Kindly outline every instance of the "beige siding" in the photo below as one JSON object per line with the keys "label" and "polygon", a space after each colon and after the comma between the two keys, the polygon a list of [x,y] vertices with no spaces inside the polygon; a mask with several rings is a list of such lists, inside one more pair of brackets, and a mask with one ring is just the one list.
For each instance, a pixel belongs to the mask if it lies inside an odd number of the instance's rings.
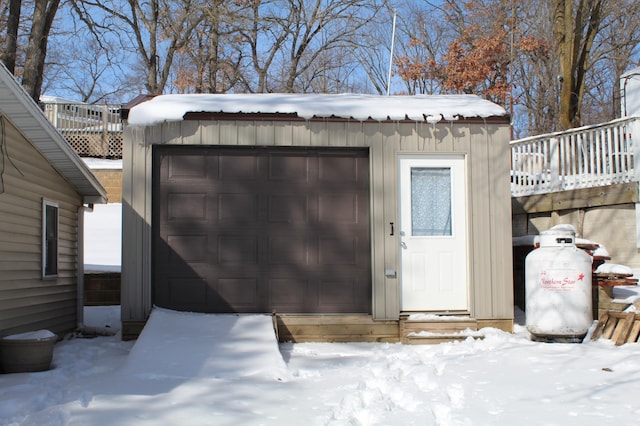
{"label": "beige siding", "polygon": [[[11,123],[5,120],[6,153],[5,166],[3,176],[4,192],[0,194],[0,334],[5,334],[45,328],[55,332],[67,331],[76,327],[77,299],[77,213],[82,199],[69,183],[61,177],[32,145],[24,139]],[[41,229],[42,219],[42,198],[58,203],[59,211],[58,279],[41,279],[42,251]]]}
{"label": "beige siding", "polygon": [[[160,141],[160,127],[155,127],[151,129],[129,128],[125,129],[123,149],[122,236],[122,259],[121,266],[122,282],[129,284],[122,287],[121,300],[121,314],[124,321],[139,319],[146,319],[151,310],[150,244],[151,232],[150,228],[151,180],[151,141]],[[149,141],[149,146],[144,145],[144,141]],[[167,126],[168,134],[172,126]],[[138,141],[130,144],[131,139]]]}
{"label": "beige siding", "polygon": [[635,269],[640,269],[640,253],[636,245],[636,205],[631,203],[616,205],[600,206],[583,209],[569,209],[552,212],[527,214],[521,213],[514,216],[514,221],[517,225],[513,232],[514,236],[531,235],[538,235],[541,231],[545,231],[558,224],[571,224],[578,229],[578,237],[587,239],[603,245],[612,258],[606,262],[625,265]]}
{"label": "beige siding", "polygon": [[637,182],[608,186],[604,192],[602,187],[589,188],[551,193],[513,199],[513,236],[536,235],[558,224],[572,224],[576,229],[578,237],[597,242],[605,246],[611,257],[610,263],[626,265],[635,269],[640,269],[640,253],[636,242],[639,193]]}
{"label": "beige siding", "polygon": [[120,203],[122,198],[122,169],[94,169],[93,172],[107,192],[107,198],[109,203]]}
{"label": "beige siding", "polygon": [[390,222],[398,223],[398,195],[397,168],[398,154],[456,153],[466,155],[468,178],[469,252],[471,315],[481,319],[513,319],[513,296],[511,266],[511,243],[509,175],[509,130],[507,125],[442,123],[392,123],[333,121],[287,122],[251,121],[184,121],[153,126],[147,129],[128,128],[125,133],[123,192],[123,321],[143,321],[151,310],[150,256],[151,144],[321,146],[361,146],[370,148],[371,196],[371,242],[372,246],[373,314],[375,319],[397,319],[400,313],[399,286],[397,278],[385,276],[385,269],[399,269],[397,235],[390,236]]}

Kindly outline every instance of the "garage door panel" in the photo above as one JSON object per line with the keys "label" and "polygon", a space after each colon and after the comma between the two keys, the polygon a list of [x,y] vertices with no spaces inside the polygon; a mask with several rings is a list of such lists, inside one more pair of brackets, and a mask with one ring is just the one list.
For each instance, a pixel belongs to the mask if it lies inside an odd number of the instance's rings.
{"label": "garage door panel", "polygon": [[167,161],[169,162],[167,170],[168,175],[167,178],[169,181],[176,180],[182,180],[205,179],[207,175],[207,157],[200,155],[179,155],[168,158]]}
{"label": "garage door panel", "polygon": [[353,183],[357,182],[363,177],[361,171],[359,169],[359,161],[358,157],[354,156],[338,157],[334,155],[319,155],[319,175],[318,180],[322,183],[334,184]]}
{"label": "garage door panel", "polygon": [[218,221],[222,223],[254,222],[258,222],[259,218],[259,196],[257,193],[243,194],[235,194],[227,193],[218,195]]}
{"label": "garage door panel", "polygon": [[167,220],[207,220],[207,195],[202,193],[190,194],[184,194],[172,193],[167,195]]}
{"label": "garage door panel", "polygon": [[318,203],[319,207],[319,222],[332,224],[337,223],[342,223],[355,224],[359,222],[358,211],[358,199],[357,194],[347,193],[320,194]]}
{"label": "garage door panel", "polygon": [[219,278],[217,281],[217,297],[224,299],[226,303],[239,309],[247,308],[250,310],[257,306],[260,299],[258,292],[258,279],[254,277],[230,277],[226,278]]}
{"label": "garage door panel", "polygon": [[297,185],[309,183],[309,170],[310,166],[309,159],[305,156],[297,157],[293,157],[290,155],[285,155],[271,154],[268,158],[268,180],[293,182]]}
{"label": "garage door panel", "polygon": [[273,308],[279,311],[286,311],[298,308],[301,300],[309,300],[307,288],[309,282],[296,278],[273,278],[268,281],[269,291],[269,297]]}
{"label": "garage door panel", "polygon": [[[154,302],[160,306],[209,312],[248,312],[333,313],[368,313],[371,309],[371,286],[368,197],[368,154],[366,150],[335,150],[283,148],[227,148],[205,147],[192,150],[185,147],[154,146],[154,212],[153,216],[154,250],[153,254]],[[206,160],[198,161],[188,156],[195,153]],[[191,165],[200,169],[197,173],[187,170]],[[184,148],[190,155],[181,159]],[[180,157],[180,161],[173,161],[174,156]],[[202,177],[202,163],[206,176]],[[181,278],[186,284],[180,287]]]}
{"label": "garage door panel", "polygon": [[199,305],[204,305],[207,298],[208,288],[206,280],[199,278],[185,278],[181,277],[177,278],[169,279],[167,283],[168,299],[178,304],[194,306]]}
{"label": "garage door panel", "polygon": [[217,160],[219,164],[219,179],[222,181],[228,181],[235,182],[259,179],[258,168],[258,158],[250,152],[246,152],[245,154],[228,154],[217,156]]}
{"label": "garage door panel", "polygon": [[168,252],[167,261],[173,265],[180,263],[202,262],[206,262],[209,260],[208,251],[208,237],[201,235],[171,235],[167,237]]}
{"label": "garage door panel", "polygon": [[340,265],[357,265],[360,256],[357,236],[352,237],[335,238],[323,237],[319,238],[318,241],[319,252],[318,263],[323,266]]}
{"label": "garage door panel", "polygon": [[268,241],[269,246],[268,255],[268,261],[269,265],[307,265],[309,262],[308,256],[309,252],[309,244],[306,238],[291,236],[287,237],[271,237]]}
{"label": "garage door panel", "polygon": [[218,251],[218,264],[223,265],[244,265],[246,266],[258,264],[258,239],[256,236],[226,235],[222,235],[218,237]]}
{"label": "garage door panel", "polygon": [[211,263],[211,246],[207,239],[190,236],[183,237],[169,236],[168,243],[156,244],[154,251],[154,262],[163,264],[165,273],[157,276],[156,281],[166,279],[167,276],[172,276],[176,275],[189,277],[196,276],[206,277],[207,271],[203,268],[208,268]]}
{"label": "garage door panel", "polygon": [[310,214],[309,209],[309,198],[307,194],[273,194],[269,196],[269,209],[268,222],[281,222],[293,224],[304,224],[308,223]]}
{"label": "garage door panel", "polygon": [[334,278],[320,281],[318,288],[318,301],[319,307],[325,310],[334,309],[338,307],[348,307],[357,306],[358,304],[356,297],[360,296],[358,285],[356,280],[347,280],[341,279],[339,280]]}

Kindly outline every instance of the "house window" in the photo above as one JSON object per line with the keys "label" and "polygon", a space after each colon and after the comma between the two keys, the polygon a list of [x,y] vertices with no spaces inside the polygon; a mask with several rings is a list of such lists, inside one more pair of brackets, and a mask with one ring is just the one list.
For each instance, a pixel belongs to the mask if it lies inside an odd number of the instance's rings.
{"label": "house window", "polygon": [[57,203],[43,199],[43,221],[42,225],[43,245],[43,259],[42,266],[43,278],[52,278],[57,276],[58,272],[58,212],[59,208]]}

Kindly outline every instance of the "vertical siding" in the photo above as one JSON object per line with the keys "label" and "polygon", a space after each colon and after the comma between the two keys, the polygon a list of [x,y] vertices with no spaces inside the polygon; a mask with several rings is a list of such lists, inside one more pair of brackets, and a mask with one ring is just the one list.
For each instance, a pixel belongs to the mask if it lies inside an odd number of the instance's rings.
{"label": "vertical siding", "polygon": [[145,146],[145,141],[161,140],[159,127],[146,128],[125,128],[123,152],[122,235],[122,260],[121,269],[123,286],[121,296],[121,316],[124,321],[145,319],[151,311],[150,262],[151,227],[150,214],[151,192],[150,188],[151,178],[151,146]]}
{"label": "vertical siding", "polygon": [[123,185],[123,210],[129,204],[128,214],[123,214],[123,320],[144,320],[151,308],[150,254],[151,222],[151,144],[232,145],[319,146],[361,146],[370,148],[371,196],[370,209],[372,257],[373,313],[375,319],[398,319],[400,305],[398,279],[385,276],[385,269],[399,269],[397,235],[390,236],[390,222],[398,223],[398,209],[397,154],[402,153],[457,153],[466,155],[467,165],[469,236],[469,270],[471,298],[471,314],[480,318],[512,318],[513,307],[511,270],[508,126],[447,123],[400,123],[313,121],[309,122],[257,121],[218,121],[214,122],[185,121],[154,126],[148,129],[130,129],[125,132],[124,172]]}
{"label": "vertical siding", "polygon": [[[382,169],[377,171],[379,182],[372,183],[372,190],[375,196],[382,198],[384,207],[382,222],[379,227],[374,229],[374,233],[383,236],[382,242],[384,246],[384,260],[375,272],[375,278],[384,283],[385,290],[384,294],[384,312],[374,312],[374,319],[397,319],[400,311],[400,278],[398,227],[398,210],[397,156],[398,148],[403,137],[396,129],[389,126],[379,125],[382,136],[382,156],[384,160]],[[395,270],[395,276],[387,276],[384,269],[391,269]],[[394,236],[389,233],[392,221],[394,225]],[[406,128],[405,124],[395,124],[401,128]],[[383,194],[376,194],[380,187]]]}
{"label": "vertical siding", "polygon": [[495,318],[504,319],[513,318],[513,296],[511,242],[511,221],[509,179],[509,154],[508,149],[509,129],[488,125],[473,127],[471,139],[472,158],[471,171],[471,201],[473,265],[473,314],[478,319]]}
{"label": "vertical siding", "polygon": [[[0,193],[0,335],[46,328],[55,332],[69,331],[77,327],[77,211],[83,200],[75,190],[17,130],[11,123],[5,120],[6,151],[9,158],[5,158],[5,166],[3,176],[4,192]],[[59,209],[58,278],[45,280],[41,279],[42,251],[42,197],[58,203]]]}
{"label": "vertical siding", "polygon": [[490,170],[487,136],[482,132],[474,131],[472,136],[471,151],[468,159],[469,183],[469,195],[470,229],[470,247],[471,251],[470,260],[472,307],[472,313],[473,317],[482,316],[486,317],[488,312],[492,311],[492,304],[494,289],[491,282],[491,240],[492,230],[488,224],[490,220],[489,215],[489,207],[491,191],[488,175]]}
{"label": "vertical siding", "polygon": [[387,250],[386,237],[384,231],[386,219],[385,214],[386,206],[384,201],[385,185],[384,172],[386,161],[384,149],[385,141],[380,130],[380,124],[367,122],[362,125],[362,133],[366,142],[370,147],[370,195],[370,214],[372,255],[373,315],[375,319],[394,318],[397,314],[397,307],[393,306],[394,301],[398,299],[397,290],[397,279],[387,279],[384,273],[384,268],[393,268],[395,265],[387,265]]}
{"label": "vertical siding", "polygon": [[490,216],[492,220],[491,224],[493,241],[492,266],[493,271],[492,284],[495,288],[491,318],[513,318],[513,273],[511,217],[510,166],[510,148],[507,142],[510,138],[510,132],[508,128],[503,128],[493,125],[489,129],[492,150],[491,160],[490,180],[493,190]]}

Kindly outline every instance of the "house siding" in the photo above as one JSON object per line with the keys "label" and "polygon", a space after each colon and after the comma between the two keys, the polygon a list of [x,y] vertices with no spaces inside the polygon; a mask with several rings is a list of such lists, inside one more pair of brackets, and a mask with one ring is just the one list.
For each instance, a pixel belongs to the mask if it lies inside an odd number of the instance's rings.
{"label": "house siding", "polygon": [[464,154],[467,162],[467,191],[469,227],[470,314],[479,319],[513,319],[513,296],[511,266],[511,222],[509,180],[509,127],[505,124],[476,122],[463,124],[452,122],[433,124],[419,122],[283,121],[208,121],[186,120],[142,128],[125,126],[125,146],[123,156],[123,252],[122,277],[123,281],[122,318],[124,322],[144,321],[151,310],[150,256],[151,222],[151,145],[156,144],[193,145],[256,145],[328,147],[333,146],[368,147],[371,175],[370,221],[371,225],[373,299],[373,317],[378,320],[397,319],[400,313],[399,284],[397,278],[385,276],[385,268],[398,269],[398,240],[388,232],[389,222],[398,223],[398,200],[397,163],[399,154]]}
{"label": "house siding", "polygon": [[637,206],[640,200],[637,182],[612,185],[603,190],[603,187],[588,188],[523,197],[513,198],[513,236],[536,235],[558,224],[571,224],[576,227],[577,236],[604,245],[611,258],[610,263],[626,265],[634,269],[640,269],[640,253],[637,246]]}
{"label": "house siding", "polygon": [[[4,119],[5,131],[6,154],[3,178],[4,190],[0,195],[0,335],[46,328],[57,333],[70,330],[77,326],[77,222],[78,209],[82,202],[81,196],[22,135],[10,121]],[[59,208],[58,249],[58,276],[54,279],[41,279],[42,250],[41,231],[43,198],[56,202]]]}
{"label": "house siding", "polygon": [[94,169],[93,172],[107,192],[107,198],[109,203],[120,203],[122,198],[122,169]]}

